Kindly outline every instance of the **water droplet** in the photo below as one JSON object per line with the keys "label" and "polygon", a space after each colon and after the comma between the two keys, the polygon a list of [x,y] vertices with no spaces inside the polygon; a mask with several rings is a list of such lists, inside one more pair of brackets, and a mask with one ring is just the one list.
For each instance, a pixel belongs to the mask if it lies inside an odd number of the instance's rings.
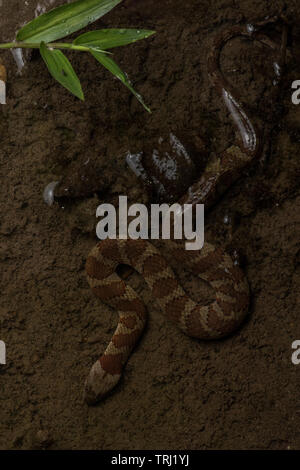
{"label": "water droplet", "polygon": [[275,73],[277,77],[281,77],[282,72],[280,64],[276,62],[274,62],[273,65]]}
{"label": "water droplet", "polygon": [[43,194],[43,198],[47,205],[48,204],[49,206],[53,205],[54,199],[54,191],[56,187],[59,183],[59,181],[52,181],[54,182],[50,182],[45,188]]}
{"label": "water droplet", "polygon": [[11,52],[15,61],[17,65],[18,70],[18,74],[21,74],[23,68],[25,64],[23,52],[23,50],[19,48],[15,49],[12,49]]}
{"label": "water droplet", "polygon": [[253,24],[249,23],[248,23],[246,27],[247,28],[247,32],[250,34],[252,34],[256,31],[256,27]]}
{"label": "water droplet", "polygon": [[230,223],[230,218],[228,214],[226,214],[223,219],[223,223],[226,225],[229,225]]}

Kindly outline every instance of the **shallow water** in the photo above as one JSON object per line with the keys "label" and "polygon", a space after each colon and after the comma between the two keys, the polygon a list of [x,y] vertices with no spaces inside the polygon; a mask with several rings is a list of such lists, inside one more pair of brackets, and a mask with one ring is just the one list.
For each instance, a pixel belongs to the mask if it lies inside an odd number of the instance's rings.
{"label": "shallow water", "polygon": [[[130,201],[148,203],[149,198],[143,186],[126,164],[125,156],[129,148],[132,153],[171,131],[177,136],[179,130],[192,131],[191,143],[198,136],[205,138],[209,154],[217,154],[235,141],[234,128],[220,99],[209,83],[206,71],[206,56],[214,35],[222,26],[242,22],[254,24],[256,20],[275,13],[284,2],[207,0],[182,0],[166,0],[162,2],[125,0],[123,4],[93,27],[141,27],[157,29],[157,35],[148,41],[116,50],[115,57],[152,109],[150,116],[119,82],[112,79],[90,56],[73,54],[68,55],[82,82],[87,101],[81,103],[52,80],[39,56],[30,56],[20,77],[10,52],[0,52],[8,70],[7,105],[0,108],[0,258],[1,262],[0,337],[7,344],[7,364],[0,372],[0,449],[28,449],[49,447],[53,449],[167,449],[300,449],[298,413],[299,369],[291,363],[291,342],[300,337],[298,298],[299,286],[299,233],[300,221],[299,170],[300,109],[291,104],[290,84],[300,76],[299,61],[290,62],[286,72],[280,103],[283,112],[274,114],[268,105],[269,85],[274,74],[271,57],[260,46],[237,40],[226,47],[222,56],[222,67],[252,107],[259,124],[267,119],[275,128],[271,139],[272,149],[264,167],[255,166],[229,189],[206,219],[206,239],[227,247],[237,260],[240,254],[251,288],[251,310],[247,321],[236,334],[224,341],[208,343],[193,341],[167,322],[141,279],[133,272],[127,280],[148,306],[149,320],[144,336],[129,362],[120,386],[98,407],[87,409],[82,400],[83,384],[90,367],[103,351],[113,332],[117,315],[94,297],[86,281],[84,266],[89,251],[95,243],[96,207],[103,202],[116,203],[119,194],[128,194]],[[77,168],[89,160],[101,175],[99,191],[64,205],[64,210],[56,203],[50,207],[43,202],[43,190],[50,181],[56,181],[72,167]],[[11,41],[20,26],[33,17],[39,1],[4,0],[1,7],[0,28],[1,41]],[[185,288],[196,301],[209,302],[211,293],[182,270],[178,261],[173,259],[173,266]],[[299,0],[288,3],[287,15],[294,26],[294,55],[299,58]]]}
{"label": "shallow water", "polygon": [[[14,0],[1,0],[0,5],[0,14],[2,17],[3,26],[0,33],[0,42],[9,42],[14,40],[18,30],[28,22],[46,12],[64,3],[70,3],[72,0],[49,0],[38,1],[34,0],[25,0],[22,2],[17,2]],[[21,75],[23,68],[27,63],[29,52],[21,49],[15,49],[11,51],[17,67],[17,73]]]}

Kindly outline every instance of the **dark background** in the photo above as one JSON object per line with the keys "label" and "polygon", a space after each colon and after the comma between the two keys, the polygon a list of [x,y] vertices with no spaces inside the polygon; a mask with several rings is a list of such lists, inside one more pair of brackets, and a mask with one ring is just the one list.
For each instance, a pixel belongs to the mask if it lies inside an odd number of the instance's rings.
{"label": "dark background", "polygon": [[[286,15],[293,26],[293,58],[289,59],[280,100],[281,114],[275,118],[271,153],[263,165],[258,165],[230,189],[206,219],[206,237],[239,252],[250,283],[252,304],[248,320],[236,334],[224,341],[207,343],[191,340],[164,319],[142,280],[133,273],[128,280],[149,306],[149,321],[145,334],[127,366],[123,380],[114,393],[97,407],[88,408],[82,399],[83,384],[90,367],[108,343],[117,321],[116,313],[101,304],[92,294],[85,279],[84,262],[95,241],[95,209],[102,200],[114,202],[118,194],[128,194],[131,200],[147,202],[147,194],[124,163],[125,151],[168,131],[187,130],[206,136],[210,152],[222,150],[234,141],[232,123],[207,78],[206,59],[213,38],[220,28],[237,23],[252,22],[277,13],[284,5],[283,1],[251,0],[192,0],[183,2],[178,0],[127,0],[90,28],[111,27],[151,28],[158,32],[155,37],[115,51],[115,58],[153,110],[149,116],[126,89],[87,54],[68,54],[83,84],[86,100],[82,104],[52,80],[38,55],[25,53],[25,65],[19,73],[10,50],[0,53],[8,70],[7,105],[0,110],[0,177],[0,251],[1,267],[0,338],[7,344],[7,365],[0,367],[0,448],[101,449],[299,449],[299,368],[291,363],[291,343],[300,337],[297,298],[299,290],[299,206],[299,151],[300,121],[299,108],[291,104],[291,82],[300,78],[299,55],[299,1],[287,1]],[[268,113],[267,100],[271,87],[272,59],[262,46],[237,39],[225,47],[221,63],[231,81],[237,84],[244,99],[252,104],[262,122]],[[115,181],[100,195],[49,208],[43,201],[42,192],[47,183],[61,176],[71,162],[82,161],[87,155]],[[37,6],[55,6],[64,2],[3,0],[0,9],[0,42],[13,40],[16,30],[33,16]],[[208,298],[210,293],[179,269],[177,273],[195,299]],[[225,214],[232,222],[226,227],[223,222]]]}

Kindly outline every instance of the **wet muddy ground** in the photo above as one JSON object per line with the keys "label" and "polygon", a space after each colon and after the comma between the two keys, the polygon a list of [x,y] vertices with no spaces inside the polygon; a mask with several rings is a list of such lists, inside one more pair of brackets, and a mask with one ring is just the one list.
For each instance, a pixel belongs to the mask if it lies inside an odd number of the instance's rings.
{"label": "wet muddy ground", "polygon": [[[92,27],[131,27],[155,29],[158,33],[153,38],[115,51],[115,58],[153,110],[149,115],[125,88],[88,55],[70,53],[70,58],[83,84],[87,101],[81,103],[52,80],[38,54],[26,54],[18,69],[11,52],[0,52],[8,70],[7,105],[0,108],[1,162],[0,221],[1,296],[0,305],[0,337],[7,345],[7,365],[0,367],[0,449],[49,449],[300,449],[299,368],[291,363],[291,342],[300,338],[299,305],[300,250],[299,246],[300,202],[299,185],[300,119],[299,108],[291,103],[291,82],[300,78],[300,14],[297,0],[287,2],[286,15],[293,26],[291,50],[279,103],[273,115],[270,101],[272,70],[270,56],[262,46],[237,39],[225,47],[221,63],[232,83],[236,84],[261,125],[265,119],[272,128],[272,146],[264,161],[250,169],[222,198],[206,218],[206,238],[238,252],[251,287],[251,307],[248,320],[238,332],[226,340],[209,343],[191,340],[164,319],[141,278],[133,272],[128,281],[141,295],[148,307],[149,319],[146,331],[129,362],[123,379],[112,395],[96,407],[88,408],[82,398],[84,381],[90,367],[105,348],[116,326],[116,314],[93,296],[85,278],[84,265],[88,252],[95,243],[95,209],[100,202],[116,202],[118,194],[128,194],[130,201],[149,202],[149,195],[125,163],[126,152],[171,131],[203,136],[208,140],[208,152],[216,152],[228,147],[234,140],[233,126],[217,94],[207,79],[206,58],[213,37],[219,29],[236,23],[253,22],[282,10],[285,2],[262,0],[188,0],[164,0],[158,9],[155,0],[126,1]],[[42,197],[45,186],[88,158],[103,175],[97,194],[47,207]],[[12,40],[17,29],[43,7],[64,3],[15,0],[1,0],[0,5],[0,42]],[[178,275],[191,295],[197,300],[209,298],[210,293],[176,266]]]}

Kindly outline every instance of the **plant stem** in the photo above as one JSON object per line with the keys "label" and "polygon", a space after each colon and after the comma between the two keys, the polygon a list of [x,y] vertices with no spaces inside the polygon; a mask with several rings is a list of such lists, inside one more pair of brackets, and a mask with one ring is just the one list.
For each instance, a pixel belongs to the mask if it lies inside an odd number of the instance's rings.
{"label": "plant stem", "polygon": [[[80,45],[76,45],[72,43],[68,43],[63,42],[59,43],[48,43],[46,44],[47,48],[52,49],[69,49],[79,51],[88,52],[93,48],[89,47]],[[41,48],[40,47],[40,43],[36,43],[16,42],[12,42],[8,43],[4,43],[0,44],[0,49],[26,48],[37,49]],[[108,54],[112,54],[110,52],[98,49],[96,50],[100,52]]]}

